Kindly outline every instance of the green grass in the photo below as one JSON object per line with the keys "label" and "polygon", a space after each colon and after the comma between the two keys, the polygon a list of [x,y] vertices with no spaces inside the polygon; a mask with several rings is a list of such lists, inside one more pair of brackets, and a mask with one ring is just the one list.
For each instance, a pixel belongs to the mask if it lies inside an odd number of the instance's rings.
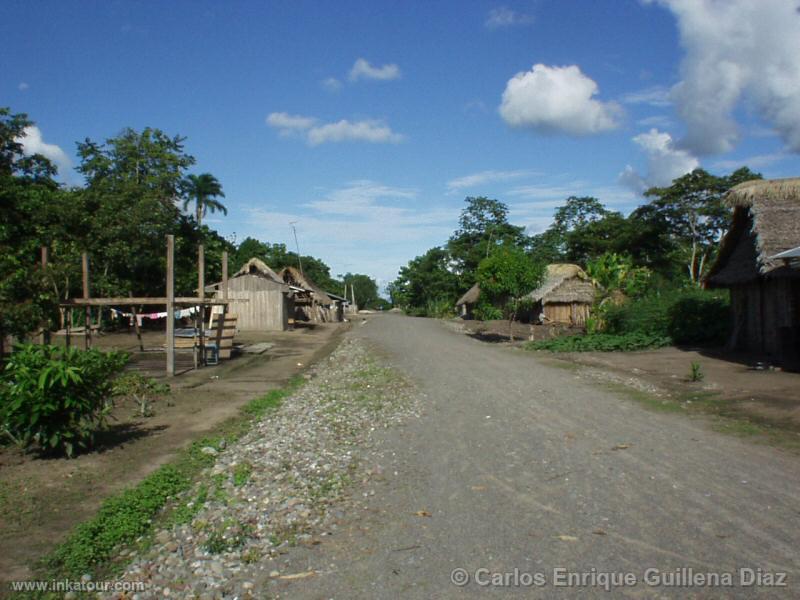
{"label": "green grass", "polygon": [[[220,450],[223,442],[230,443],[238,439],[259,419],[279,407],[282,401],[301,386],[304,379],[296,377],[283,388],[271,391],[261,397],[254,399],[242,408],[240,415],[220,424],[213,435],[194,442],[175,459],[148,476],[138,484],[105,500],[94,517],[76,527],[66,540],[40,562],[39,571],[47,578],[78,578],[86,573],[92,573],[97,578],[98,574],[111,573],[123,565],[111,562],[120,548],[137,544],[147,545],[149,537],[157,527],[168,527],[173,524],[190,522],[206,501],[210,493],[216,495],[222,490],[221,486],[215,485],[213,491],[203,484],[191,504],[185,504],[169,507],[170,500],[191,487],[201,471],[213,464],[215,459],[201,451],[202,447],[210,446]],[[244,485],[250,477],[251,465],[243,463],[234,471],[234,485]]]}
{"label": "green grass", "polygon": [[619,351],[632,351],[658,348],[670,345],[672,341],[669,337],[639,333],[615,334],[598,333],[594,334],[570,336],[555,338],[551,340],[533,341],[525,345],[526,350],[544,350],[552,352],[579,352],[600,351],[604,352]]}

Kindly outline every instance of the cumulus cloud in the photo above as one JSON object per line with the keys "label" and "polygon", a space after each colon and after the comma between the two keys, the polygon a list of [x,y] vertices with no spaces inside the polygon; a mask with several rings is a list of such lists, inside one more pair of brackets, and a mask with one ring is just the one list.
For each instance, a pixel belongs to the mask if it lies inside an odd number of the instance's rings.
{"label": "cumulus cloud", "polygon": [[528,14],[520,13],[506,7],[498,7],[490,10],[484,25],[490,29],[496,29],[517,26],[528,25],[534,23],[534,17]]}
{"label": "cumulus cloud", "polygon": [[400,143],[405,137],[392,131],[388,125],[378,120],[362,120],[353,122],[343,119],[337,122],[319,124],[317,118],[291,114],[283,112],[273,112],[266,118],[266,122],[269,126],[278,129],[280,135],[286,136],[295,135],[303,135],[310,146],[315,146],[329,142],[362,141],[373,143]]}
{"label": "cumulus cloud", "polygon": [[342,83],[337,78],[333,77],[329,77],[321,81],[322,87],[326,90],[330,92],[335,92],[339,91],[342,87]]}
{"label": "cumulus cloud", "polygon": [[593,80],[582,73],[578,66],[552,67],[537,63],[530,71],[518,73],[507,82],[499,110],[503,119],[512,127],[529,128],[542,133],[564,133],[578,136],[596,134],[616,128],[622,111],[617,103],[600,101],[593,98],[598,92],[598,86]]}
{"label": "cumulus cloud", "polygon": [[675,15],[685,53],[681,66],[681,80],[670,92],[679,114],[687,126],[687,134],[680,144],[698,155],[728,152],[735,147],[740,135],[733,114],[741,100],[746,100],[761,117],[773,125],[792,151],[800,153],[800,17],[797,0],[731,0],[724,2],[709,0],[654,0],[659,4],[666,7]]}
{"label": "cumulus cloud", "polygon": [[37,126],[34,125],[24,128],[24,135],[16,140],[23,146],[23,153],[28,156],[39,154],[44,156],[54,163],[62,173],[72,167],[72,162],[65,152],[57,145],[45,142],[41,132]]}
{"label": "cumulus cloud", "polygon": [[661,132],[652,128],[649,132],[636,135],[633,140],[647,155],[648,170],[646,175],[641,175],[631,166],[627,165],[619,177],[619,182],[633,190],[640,193],[653,186],[667,186],[676,178],[686,174],[699,167],[700,163],[696,157],[686,150],[676,147],[671,135],[665,132]]}
{"label": "cumulus cloud", "polygon": [[531,171],[525,170],[507,171],[487,170],[456,178],[448,181],[446,185],[450,191],[457,191],[472,188],[489,183],[509,181],[535,174]]}
{"label": "cumulus cloud", "polygon": [[363,58],[358,58],[355,62],[349,73],[349,79],[354,82],[362,79],[386,81],[401,78],[401,73],[400,68],[395,64],[388,64],[378,67],[371,65],[368,61]]}

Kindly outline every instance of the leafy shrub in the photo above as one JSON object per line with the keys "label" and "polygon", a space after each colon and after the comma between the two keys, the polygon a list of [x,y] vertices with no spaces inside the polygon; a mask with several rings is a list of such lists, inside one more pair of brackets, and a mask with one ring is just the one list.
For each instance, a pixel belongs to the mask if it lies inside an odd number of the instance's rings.
{"label": "leafy shrub", "polygon": [[483,299],[480,299],[473,311],[474,316],[477,320],[486,321],[504,319],[504,314],[502,310]]}
{"label": "leafy shrub", "polygon": [[714,293],[705,293],[689,295],[678,299],[669,307],[668,312],[669,323],[668,331],[676,344],[718,343],[723,343],[728,336],[731,322],[729,300],[724,296]]}
{"label": "leafy shrub", "polygon": [[113,352],[105,353],[95,350],[81,351],[77,349],[27,344],[18,346],[7,362],[0,387],[0,423],[3,433],[22,447],[38,446],[40,450],[73,456],[78,448],[88,448],[93,444],[95,433],[103,427],[110,405],[109,400],[112,389],[112,376],[122,370],[128,359],[126,354]]}
{"label": "leafy shrub", "polygon": [[112,394],[114,397],[133,400],[137,404],[138,410],[138,416],[145,417],[153,416],[152,403],[156,398],[169,394],[171,392],[169,385],[161,383],[150,377],[146,377],[139,373],[131,371],[123,374],[115,378],[112,385]]}
{"label": "leafy shrub", "polygon": [[720,343],[726,338],[730,321],[729,312],[729,302],[724,293],[703,291],[698,289],[683,289],[648,295],[616,306],[608,306],[604,312],[607,333],[617,334],[638,333],[672,338],[674,343]]}
{"label": "leafy shrub", "polygon": [[545,350],[553,352],[576,352],[599,351],[605,352],[616,351],[633,351],[663,347],[669,345],[671,341],[670,337],[638,333],[631,333],[622,335],[608,334],[596,334],[560,337],[556,339],[531,342],[525,346],[527,350]]}
{"label": "leafy shrub", "polygon": [[456,315],[455,314],[454,303],[447,299],[438,299],[434,300],[429,300],[426,304],[424,312],[424,316],[435,318],[450,318]]}

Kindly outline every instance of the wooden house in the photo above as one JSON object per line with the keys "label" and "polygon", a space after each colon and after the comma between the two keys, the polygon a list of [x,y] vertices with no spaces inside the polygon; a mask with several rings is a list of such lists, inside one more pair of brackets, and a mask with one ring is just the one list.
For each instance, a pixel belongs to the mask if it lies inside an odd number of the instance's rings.
{"label": "wooden house", "polygon": [[[292,293],[288,285],[268,266],[257,258],[252,258],[228,280],[228,297],[232,302],[229,310],[238,316],[238,328],[242,330],[265,331],[282,331],[288,329],[289,319],[294,310]],[[219,298],[223,294],[218,283],[205,288]],[[238,298],[247,302],[235,302]],[[215,312],[220,312],[219,307],[215,307]]]}
{"label": "wooden house", "polygon": [[706,287],[729,288],[731,296],[732,328],[729,349],[744,350],[794,362],[800,355],[800,266],[796,250],[800,242],[800,178],[777,180],[760,180],[745,182],[731,189],[725,197],[727,204],[733,208],[732,225],[722,241],[718,255],[705,280]]}
{"label": "wooden house", "polygon": [[547,266],[544,282],[535,290],[525,297],[533,303],[530,318],[532,322],[541,322],[545,324],[557,324],[581,327],[585,325],[595,298],[595,287],[590,277],[578,265],[570,264],[552,264]]}
{"label": "wooden house", "polygon": [[294,267],[284,267],[277,275],[285,283],[290,286],[294,293],[294,313],[293,318],[298,321],[325,322],[334,322],[342,320],[343,311],[339,310],[335,301],[309,278]]}

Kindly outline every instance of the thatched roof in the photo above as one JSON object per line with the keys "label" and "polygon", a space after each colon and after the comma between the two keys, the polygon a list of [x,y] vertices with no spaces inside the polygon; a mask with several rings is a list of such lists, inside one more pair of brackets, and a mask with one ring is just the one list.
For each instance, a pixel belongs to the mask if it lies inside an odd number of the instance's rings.
{"label": "thatched roof", "polygon": [[301,287],[306,290],[311,292],[313,297],[319,304],[326,305],[333,304],[333,300],[309,278],[303,274],[296,268],[288,266],[283,268],[278,275],[285,283]]}
{"label": "thatched roof", "polygon": [[456,302],[456,306],[460,306],[466,304],[476,304],[480,295],[480,288],[478,283],[476,283]]}
{"label": "thatched roof", "polygon": [[726,203],[734,209],[731,228],[722,241],[718,256],[706,279],[710,286],[725,286],[746,283],[762,276],[776,277],[797,276],[797,269],[791,269],[776,255],[796,247],[800,241],[800,178],[749,181],[733,187],[725,197]]}
{"label": "thatched roof", "polygon": [[257,258],[253,257],[246,262],[232,277],[237,277],[245,275],[257,275],[274,281],[277,283],[285,284],[282,278],[276,273],[264,262]]}
{"label": "thatched roof", "polygon": [[578,265],[570,264],[552,264],[547,266],[545,278],[541,286],[525,297],[535,302],[540,301],[544,304],[555,303],[579,303],[590,304],[594,302],[595,290],[591,279]]}

